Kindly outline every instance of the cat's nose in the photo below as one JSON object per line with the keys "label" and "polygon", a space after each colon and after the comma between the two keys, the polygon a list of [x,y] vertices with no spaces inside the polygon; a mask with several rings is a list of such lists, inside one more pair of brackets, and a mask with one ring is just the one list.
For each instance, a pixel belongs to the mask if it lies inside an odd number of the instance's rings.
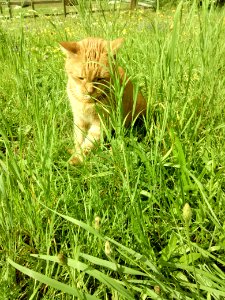
{"label": "cat's nose", "polygon": [[88,94],[92,94],[94,91],[94,87],[92,83],[88,83],[86,86],[86,91],[87,89]]}

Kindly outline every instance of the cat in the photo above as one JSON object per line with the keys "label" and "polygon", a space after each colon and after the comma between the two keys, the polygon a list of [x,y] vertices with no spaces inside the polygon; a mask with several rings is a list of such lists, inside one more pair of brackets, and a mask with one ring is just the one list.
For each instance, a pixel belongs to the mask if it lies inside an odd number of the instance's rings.
{"label": "cat", "polygon": [[[95,145],[100,140],[101,130],[101,125],[99,113],[99,107],[111,104],[112,93],[113,87],[112,72],[119,77],[120,84],[123,85],[122,108],[125,126],[129,126],[138,116],[145,116],[146,110],[146,102],[141,93],[139,91],[135,100],[133,93],[133,86],[130,80],[126,78],[125,71],[120,67],[116,67],[115,60],[117,52],[123,42],[122,38],[109,41],[99,38],[94,38],[90,37],[77,42],[60,42],[62,51],[66,54],[66,61],[65,68],[68,76],[67,91],[73,113],[74,123],[74,130],[75,150],[74,154],[70,160],[71,164],[76,165],[82,163],[84,159]],[[103,109],[105,115],[106,110]]]}

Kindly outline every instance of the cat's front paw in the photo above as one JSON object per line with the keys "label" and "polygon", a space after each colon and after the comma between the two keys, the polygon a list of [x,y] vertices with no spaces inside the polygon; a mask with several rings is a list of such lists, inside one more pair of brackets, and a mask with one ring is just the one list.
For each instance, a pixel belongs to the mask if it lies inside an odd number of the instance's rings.
{"label": "cat's front paw", "polygon": [[80,156],[77,155],[75,155],[71,157],[69,161],[69,164],[72,165],[78,165],[82,164],[83,160],[82,156],[78,155]]}
{"label": "cat's front paw", "polygon": [[87,157],[91,151],[91,148],[85,147],[87,148],[83,148],[82,151],[82,153],[78,154],[74,154],[69,161],[70,164],[73,165],[78,165],[82,163],[83,163],[83,162],[86,156]]}

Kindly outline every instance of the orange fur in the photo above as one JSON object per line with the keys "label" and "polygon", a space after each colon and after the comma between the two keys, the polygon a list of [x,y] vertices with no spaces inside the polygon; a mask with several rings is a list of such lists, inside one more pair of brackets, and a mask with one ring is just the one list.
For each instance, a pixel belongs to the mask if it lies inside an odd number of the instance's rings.
{"label": "orange fur", "polygon": [[[66,56],[66,70],[68,77],[67,91],[73,112],[74,122],[75,153],[70,162],[76,164],[82,162],[83,158],[94,146],[94,144],[100,140],[100,119],[96,107],[110,104],[109,98],[112,94],[110,91],[111,80],[110,79],[110,56],[114,56],[124,40],[118,39],[112,41],[108,41],[98,38],[87,38],[78,42],[61,42],[61,47]],[[135,107],[134,109],[133,88],[132,84],[125,76],[125,71],[120,67],[114,70],[119,76],[122,85],[126,79],[123,95],[122,103],[123,115],[127,127],[130,123],[140,115],[145,115],[146,109],[146,103],[141,93],[139,92],[135,101]]]}

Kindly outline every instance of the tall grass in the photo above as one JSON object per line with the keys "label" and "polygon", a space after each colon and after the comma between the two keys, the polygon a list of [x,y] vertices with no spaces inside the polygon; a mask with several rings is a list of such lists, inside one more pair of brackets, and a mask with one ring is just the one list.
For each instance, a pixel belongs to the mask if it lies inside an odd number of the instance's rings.
{"label": "tall grass", "polygon": [[[135,11],[128,15],[122,11],[93,14],[83,11],[77,16],[65,19],[40,17],[34,20],[22,19],[2,21],[0,29],[0,62],[1,66],[0,95],[0,231],[1,268],[0,273],[0,299],[217,299],[225,297],[224,270],[224,234],[225,176],[224,69],[225,61],[224,50],[225,16],[224,11],[204,6],[199,10],[195,4],[187,6],[181,3],[175,11],[160,12]],[[126,35],[124,44],[117,57],[119,64],[126,69],[136,88],[140,88],[148,102],[148,113],[143,128],[134,128],[126,132],[115,125],[116,135],[108,134],[105,143],[95,150],[80,167],[72,167],[68,165],[69,154],[67,150],[73,145],[72,116],[65,90],[64,58],[59,49],[58,42],[65,40],[77,40],[92,35],[110,39]]]}

